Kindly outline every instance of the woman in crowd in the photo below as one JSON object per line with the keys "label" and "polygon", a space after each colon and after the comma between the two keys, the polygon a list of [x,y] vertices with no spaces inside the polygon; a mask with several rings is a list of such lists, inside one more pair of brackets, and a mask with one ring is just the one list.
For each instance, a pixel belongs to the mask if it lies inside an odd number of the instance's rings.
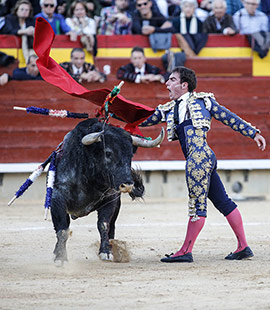
{"label": "woman in crowd", "polygon": [[67,25],[71,28],[72,31],[76,32],[76,34],[81,36],[81,41],[86,50],[91,53],[95,56],[97,47],[96,46],[96,24],[95,20],[87,16],[87,6],[85,2],[81,1],[76,1],[71,4],[69,12],[66,21]]}
{"label": "woman in crowd", "polygon": [[34,34],[35,20],[33,17],[33,9],[30,1],[26,0],[18,0],[13,10],[13,13],[6,16],[6,34],[18,35],[22,37],[22,48],[24,57],[26,62],[28,61],[28,57],[33,53],[32,46],[33,48],[33,38]]}

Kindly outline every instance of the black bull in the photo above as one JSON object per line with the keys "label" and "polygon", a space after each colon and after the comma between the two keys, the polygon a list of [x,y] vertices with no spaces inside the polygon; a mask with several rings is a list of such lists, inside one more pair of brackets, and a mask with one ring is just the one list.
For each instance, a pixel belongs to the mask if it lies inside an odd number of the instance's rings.
{"label": "black bull", "polygon": [[145,140],[132,136],[121,128],[111,126],[100,122],[96,119],[88,119],[80,123],[71,131],[65,137],[62,151],[57,155],[56,162],[56,170],[54,187],[52,196],[51,211],[52,220],[57,237],[57,241],[54,252],[55,256],[55,261],[59,261],[63,264],[67,259],[66,244],[69,234],[70,217],[74,219],[88,215],[91,211],[98,211],[98,220],[97,225],[100,235],[100,247],[99,252],[101,259],[113,260],[109,239],[114,239],[115,229],[115,224],[119,211],[121,203],[120,196],[122,192],[128,192],[133,199],[137,197],[142,197],[144,190],[141,176],[136,171],[131,168],[131,160],[134,152],[138,146],[147,147],[153,147],[159,145],[162,141],[164,137],[163,129],[160,135],[156,140],[150,141]]}

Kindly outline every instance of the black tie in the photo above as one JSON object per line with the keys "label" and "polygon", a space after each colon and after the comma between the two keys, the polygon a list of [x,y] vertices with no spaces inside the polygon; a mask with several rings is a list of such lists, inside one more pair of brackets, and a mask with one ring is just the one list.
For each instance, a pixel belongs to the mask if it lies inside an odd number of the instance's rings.
{"label": "black tie", "polygon": [[175,101],[174,112],[174,121],[175,125],[178,125],[179,123],[179,105],[182,100],[181,98],[181,100],[177,100]]}

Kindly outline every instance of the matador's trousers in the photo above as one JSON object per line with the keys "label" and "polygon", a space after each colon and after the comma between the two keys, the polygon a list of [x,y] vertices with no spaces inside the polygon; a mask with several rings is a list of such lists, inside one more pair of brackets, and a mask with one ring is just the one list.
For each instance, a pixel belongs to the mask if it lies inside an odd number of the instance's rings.
{"label": "matador's trousers", "polygon": [[216,157],[214,153],[208,145],[206,140],[207,128],[197,129],[193,126],[191,120],[188,120],[176,126],[176,132],[183,152],[186,159],[186,179],[189,195],[189,216],[191,216],[195,219],[200,216],[206,217],[207,213],[207,198],[209,198],[217,209],[225,216],[232,212],[237,206],[228,196],[216,170]]}

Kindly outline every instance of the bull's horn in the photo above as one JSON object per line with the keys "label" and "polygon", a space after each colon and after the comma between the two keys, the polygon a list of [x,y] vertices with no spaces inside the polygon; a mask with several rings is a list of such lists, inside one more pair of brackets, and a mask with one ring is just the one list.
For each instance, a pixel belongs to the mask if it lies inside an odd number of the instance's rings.
{"label": "bull's horn", "polygon": [[130,137],[132,137],[133,145],[140,147],[148,148],[152,148],[158,146],[162,143],[163,140],[165,135],[164,128],[162,128],[160,133],[158,137],[154,140],[149,140],[133,136]]}
{"label": "bull's horn", "polygon": [[91,133],[87,135],[84,136],[81,141],[84,145],[90,145],[96,142],[100,142],[101,140],[101,135],[105,132],[103,131],[99,132],[97,132]]}

